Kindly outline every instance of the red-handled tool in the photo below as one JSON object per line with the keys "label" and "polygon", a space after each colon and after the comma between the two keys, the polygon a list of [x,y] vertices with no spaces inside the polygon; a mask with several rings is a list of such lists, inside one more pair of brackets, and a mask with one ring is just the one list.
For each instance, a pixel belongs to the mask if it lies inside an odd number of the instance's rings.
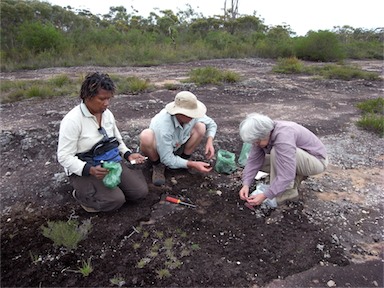
{"label": "red-handled tool", "polygon": [[197,206],[195,205],[181,201],[182,200],[169,196],[168,195],[165,199],[165,201],[172,202],[170,203],[180,204],[195,208]]}

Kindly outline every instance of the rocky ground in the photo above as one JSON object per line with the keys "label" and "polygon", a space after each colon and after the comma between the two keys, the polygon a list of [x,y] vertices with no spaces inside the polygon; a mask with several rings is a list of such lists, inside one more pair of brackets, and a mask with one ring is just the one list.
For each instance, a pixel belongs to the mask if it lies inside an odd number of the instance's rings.
{"label": "rocky ground", "polygon": [[[1,105],[1,184],[1,287],[104,287],[108,286],[135,287],[383,287],[383,179],[384,147],[382,138],[357,128],[355,122],[361,116],[355,104],[366,99],[383,97],[383,82],[326,80],[307,76],[272,74],[271,69],[275,63],[271,60],[255,59],[222,59],[151,67],[121,67],[117,68],[85,67],[57,68],[1,73],[1,79],[47,79],[58,73],[75,77],[94,71],[144,78],[157,86],[155,90],[137,95],[116,95],[110,107],[118,121],[118,126],[128,146],[136,149],[139,131],[148,126],[151,117],[171,101],[179,90],[191,90],[208,106],[208,115],[215,119],[219,127],[214,148],[228,150],[239,156],[242,144],[238,132],[238,124],[250,112],[261,112],[273,118],[296,121],[316,133],[325,144],[329,152],[330,164],[327,172],[304,181],[300,190],[300,201],[272,210],[265,206],[253,211],[247,209],[239,199],[241,168],[229,175],[212,172],[207,175],[191,175],[184,171],[167,170],[167,184],[163,187],[155,187],[150,182],[150,170],[148,166],[141,167],[148,180],[150,193],[146,200],[138,204],[127,203],[118,212],[90,214],[82,210],[71,197],[71,188],[55,156],[60,119],[80,100],[72,97],[58,97],[42,100],[30,100]],[[70,250],[53,246],[53,242],[42,235],[40,227],[49,221],[74,219],[80,222],[91,220],[93,230],[77,249]],[[242,75],[242,81],[237,84],[199,87],[182,81],[192,68],[210,66],[235,71]],[[164,202],[165,195],[174,195],[196,204],[197,208],[189,208]],[[357,61],[361,68],[383,74],[382,61]],[[94,271],[86,278],[78,271],[82,261],[90,258]],[[174,83],[178,90],[165,90],[164,83]],[[199,150],[194,157],[203,158]]]}

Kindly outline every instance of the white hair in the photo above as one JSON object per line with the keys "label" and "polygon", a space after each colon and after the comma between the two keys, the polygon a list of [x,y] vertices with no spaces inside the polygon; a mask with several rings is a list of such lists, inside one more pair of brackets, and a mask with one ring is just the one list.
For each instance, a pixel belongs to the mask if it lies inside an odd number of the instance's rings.
{"label": "white hair", "polygon": [[266,138],[274,128],[274,121],[267,116],[257,113],[251,113],[240,123],[239,130],[240,136],[243,142],[250,143],[261,140]]}

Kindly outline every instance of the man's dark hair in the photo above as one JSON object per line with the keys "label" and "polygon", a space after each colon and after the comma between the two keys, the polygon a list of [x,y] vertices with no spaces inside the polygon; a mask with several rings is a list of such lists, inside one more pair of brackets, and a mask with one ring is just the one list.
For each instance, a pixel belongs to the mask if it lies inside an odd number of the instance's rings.
{"label": "man's dark hair", "polygon": [[82,84],[80,92],[80,97],[83,101],[87,98],[91,98],[98,94],[99,90],[102,89],[109,91],[111,91],[113,95],[114,94],[116,89],[115,85],[111,79],[108,74],[102,74],[98,72],[94,72],[96,73],[89,73],[86,77]]}

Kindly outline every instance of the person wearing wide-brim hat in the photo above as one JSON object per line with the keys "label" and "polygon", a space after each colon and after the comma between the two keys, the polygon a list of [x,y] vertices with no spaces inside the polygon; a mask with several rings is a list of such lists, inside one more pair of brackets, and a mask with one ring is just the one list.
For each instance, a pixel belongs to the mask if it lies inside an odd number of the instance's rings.
{"label": "person wearing wide-brim hat", "polygon": [[174,101],[169,103],[156,115],[152,119],[149,127],[141,132],[140,137],[140,151],[151,160],[153,164],[152,183],[158,186],[165,184],[165,179],[164,172],[166,167],[173,169],[185,168],[191,171],[196,170],[203,173],[209,173],[212,169],[209,163],[202,161],[191,161],[191,155],[206,136],[205,153],[206,160],[212,159],[215,154],[213,142],[217,129],[217,125],[214,120],[206,115],[207,108],[194,94],[188,91],[182,91],[176,95]]}

